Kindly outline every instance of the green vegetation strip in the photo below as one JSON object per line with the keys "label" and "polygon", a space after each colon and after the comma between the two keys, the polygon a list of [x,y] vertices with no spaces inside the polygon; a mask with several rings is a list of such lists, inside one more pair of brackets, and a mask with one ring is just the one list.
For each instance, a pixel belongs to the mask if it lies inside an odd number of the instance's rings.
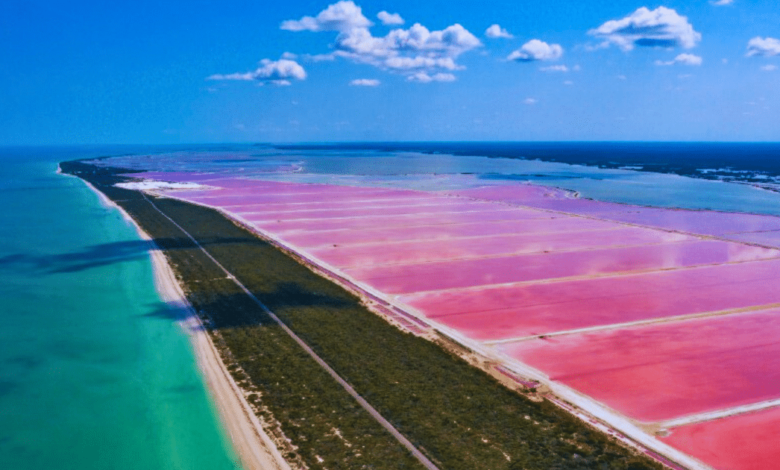
{"label": "green vegetation strip", "polygon": [[[624,447],[548,402],[535,402],[502,386],[492,377],[432,342],[400,331],[364,307],[356,296],[298,263],[294,258],[235,224],[216,211],[170,199],[155,199],[156,206],[196,239],[213,256],[406,437],[442,469],[651,469],[661,465]],[[95,167],[81,162],[62,163],[62,170],[86,179],[127,210],[164,250],[197,311],[203,316],[214,340],[237,379],[258,392],[253,400],[263,418],[273,417],[298,451],[294,457],[312,468],[421,468],[419,463],[287,335],[185,235],[147,203],[140,193],[111,187],[125,170]]]}
{"label": "green vegetation strip", "polygon": [[148,198],[144,197],[155,209],[159,213],[181,230],[203,253],[222,270],[227,277],[234,281],[243,292],[283,329],[286,334],[290,337],[322,368],[340,385],[383,427],[412,454],[425,467],[430,470],[439,470],[436,466],[386,420],[341,377],[304,342],[291,330],[250,291],[242,284],[202,247],[199,242],[165,214],[152,202]]}

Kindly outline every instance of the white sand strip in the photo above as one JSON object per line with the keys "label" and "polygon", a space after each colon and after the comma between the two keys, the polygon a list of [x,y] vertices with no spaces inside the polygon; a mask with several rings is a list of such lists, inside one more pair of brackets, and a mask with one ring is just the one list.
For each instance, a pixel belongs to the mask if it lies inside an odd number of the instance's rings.
{"label": "white sand strip", "polygon": [[204,378],[213,401],[218,409],[221,421],[241,461],[244,470],[290,470],[290,467],[263,428],[240,389],[227,370],[204,327],[186,299],[162,251],[154,245],[151,238],[123,209],[86,181],[82,180],[98,196],[105,207],[118,210],[128,222],[133,224],[141,238],[149,241],[151,258],[154,270],[155,284],[161,298],[171,307],[182,310],[182,324],[190,339],[199,368]]}
{"label": "white sand strip", "polygon": [[780,399],[775,399],[719,410],[691,415],[660,422],[658,425],[665,429],[703,422],[749,413],[760,411],[771,408],[780,407]]}

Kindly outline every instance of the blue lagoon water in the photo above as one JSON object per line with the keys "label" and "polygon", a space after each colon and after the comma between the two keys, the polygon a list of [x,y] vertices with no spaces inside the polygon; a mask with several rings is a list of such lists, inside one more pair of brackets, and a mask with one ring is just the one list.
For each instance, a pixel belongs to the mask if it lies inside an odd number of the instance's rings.
{"label": "blue lagoon water", "polygon": [[119,212],[103,207],[98,198],[78,179],[55,174],[58,161],[119,151],[94,149],[4,149],[0,149],[0,330],[0,469],[230,469],[238,467],[201,379],[186,336],[155,291],[150,259],[133,227],[123,220]]}

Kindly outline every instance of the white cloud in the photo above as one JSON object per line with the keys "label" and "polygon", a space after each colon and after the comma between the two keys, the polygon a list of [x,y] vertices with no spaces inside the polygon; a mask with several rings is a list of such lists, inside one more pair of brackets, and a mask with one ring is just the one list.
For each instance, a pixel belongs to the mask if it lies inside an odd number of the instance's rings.
{"label": "white cloud", "polygon": [[711,2],[713,5],[720,6],[730,5],[733,4],[734,0],[716,0]]}
{"label": "white cloud", "polygon": [[680,54],[671,61],[663,61],[659,60],[655,61],[655,64],[661,66],[668,66],[676,64],[680,64],[692,66],[699,66],[703,63],[703,59],[699,56],[692,54],[682,53],[684,54]]}
{"label": "white cloud", "polygon": [[258,81],[262,84],[266,83],[281,86],[287,86],[291,85],[291,79],[304,80],[307,76],[303,67],[293,60],[283,59],[276,61],[265,59],[260,62],[261,66],[252,72],[225,74],[215,74],[208,77],[209,80],[228,80],[251,81]]}
{"label": "white cloud", "polygon": [[617,78],[619,80],[627,80],[627,77],[624,75],[618,75]]}
{"label": "white cloud", "polygon": [[411,75],[407,76],[407,81],[423,83],[438,82],[451,82],[456,80],[456,78],[453,74],[445,73],[438,73],[430,75],[425,72],[418,72]]}
{"label": "white cloud", "polygon": [[299,20],[288,20],[281,23],[281,29],[292,31],[346,31],[353,28],[363,28],[371,26],[373,23],[363,16],[361,8],[351,1],[339,1],[322,11],[315,17],[305,16]]}
{"label": "white cloud", "polygon": [[533,39],[524,44],[521,48],[514,51],[507,57],[507,59],[521,62],[542,61],[555,60],[561,57],[563,53],[563,48],[557,44],[548,44],[537,39]]}
{"label": "white cloud", "polygon": [[778,66],[771,64],[760,67],[762,68],[761,69],[761,70],[766,71],[774,71],[778,69]]}
{"label": "white cloud", "polygon": [[652,10],[642,6],[630,15],[621,19],[608,21],[597,28],[589,31],[591,35],[605,40],[601,45],[614,44],[625,51],[632,50],[635,46],[654,47],[673,47],[694,48],[701,39],[701,34],[695,31],[686,17],[680,15],[673,9],[662,7]]}
{"label": "white cloud", "polygon": [[562,83],[565,85],[570,86],[574,84],[574,82],[570,80],[567,80]]}
{"label": "white cloud", "polygon": [[505,38],[510,39],[514,37],[513,35],[509,33],[506,29],[502,28],[497,24],[493,24],[485,30],[485,35],[489,38]]}
{"label": "white cloud", "polygon": [[551,66],[541,67],[540,70],[546,72],[560,72],[565,73],[569,72],[569,68],[565,65],[555,65]]}
{"label": "white cloud", "polygon": [[302,57],[306,60],[314,62],[326,62],[333,61],[337,58],[331,53],[327,54],[314,54],[316,55],[306,54]]}
{"label": "white cloud", "polygon": [[523,102],[524,104],[529,105],[533,105],[537,103],[538,101],[537,99],[533,98],[526,98]]}
{"label": "white cloud", "polygon": [[298,57],[298,55],[293,53],[288,52],[284,52],[281,57],[283,59],[296,60]]}
{"label": "white cloud", "polygon": [[748,43],[748,50],[747,55],[748,57],[755,56],[775,56],[780,55],[780,40],[769,37],[764,38],[758,37],[754,37]]}
{"label": "white cloud", "polygon": [[380,81],[376,79],[355,79],[350,82],[351,87],[352,86],[371,87],[375,87],[379,85],[380,85]]}
{"label": "white cloud", "polygon": [[[412,81],[448,81],[453,75],[444,72],[465,69],[455,61],[462,54],[483,45],[480,40],[458,23],[441,30],[433,32],[418,22],[407,29],[394,29],[384,36],[374,36],[370,30],[371,23],[363,16],[360,8],[351,1],[342,1],[328,7],[315,17],[305,17],[300,20],[284,21],[281,28],[293,31],[338,31],[333,47],[334,51],[327,54],[303,56],[313,60],[324,60],[340,58],[359,63],[371,65],[383,70],[399,73],[406,76]],[[400,16],[383,12],[378,15],[383,22],[401,22]]]}
{"label": "white cloud", "polygon": [[386,47],[396,51],[408,50],[413,51],[422,51],[430,53],[440,53],[452,57],[456,56],[466,51],[481,46],[481,41],[459,24],[455,24],[440,31],[430,31],[425,27],[418,23],[407,30],[397,29],[390,32],[383,40]]}
{"label": "white cloud", "polygon": [[423,69],[429,69],[440,68],[448,70],[460,70],[464,68],[456,64],[452,58],[448,57],[436,58],[421,56],[413,57],[390,57],[384,61],[384,66],[390,69],[400,70]]}
{"label": "white cloud", "polygon": [[392,14],[385,11],[381,11],[377,16],[380,21],[385,25],[400,25],[404,24],[403,18],[397,13]]}

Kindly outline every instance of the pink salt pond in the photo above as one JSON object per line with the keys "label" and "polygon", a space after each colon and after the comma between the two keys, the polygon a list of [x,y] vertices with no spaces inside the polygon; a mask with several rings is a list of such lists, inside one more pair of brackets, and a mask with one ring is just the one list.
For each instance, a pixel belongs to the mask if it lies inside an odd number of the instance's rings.
{"label": "pink salt pond", "polygon": [[[383,245],[381,249],[375,244],[325,246],[311,249],[312,254],[332,265],[341,268],[355,268],[401,264],[408,265],[453,260],[496,257],[496,256],[563,251],[571,251],[612,246],[622,246],[643,245],[662,242],[667,235],[630,227],[607,230],[599,230],[600,226],[577,226],[582,230],[575,239],[563,227],[568,225],[565,220],[560,223],[552,223],[541,226],[535,223],[523,226],[519,224],[515,230],[520,232],[493,236],[486,235],[469,238],[456,238],[401,242]],[[679,241],[686,240],[684,236],[671,234]],[[529,225],[536,231],[522,232]],[[483,259],[485,268],[489,269],[491,263]]]}
{"label": "pink salt pond", "polygon": [[553,380],[563,383],[591,396],[630,417],[644,421],[659,421],[704,412],[725,409],[780,397],[780,341],[780,309],[763,312],[720,316],[677,322],[551,337],[501,345],[499,349],[510,356],[541,370]]}
{"label": "pink salt pond", "polygon": [[400,296],[399,300],[413,307],[426,316],[476,339],[493,340],[548,334],[584,328],[774,304],[780,302],[780,260],[755,262],[638,274],[593,279],[436,292]]}
{"label": "pink salt pond", "polygon": [[[661,270],[693,266],[752,260],[775,255],[774,252],[732,243],[696,240],[688,242],[619,247],[608,247],[582,251],[558,252],[549,249],[553,247],[547,244],[545,252],[518,256],[502,256],[494,258],[480,258],[454,261],[448,260],[417,264],[390,265],[378,264],[360,267],[344,270],[353,278],[369,283],[384,292],[395,294],[461,288],[472,286],[524,282],[559,278],[589,276],[623,272]],[[593,241],[600,233],[591,233],[587,240]],[[625,243],[625,236],[620,241]]]}
{"label": "pink salt pond", "polygon": [[[624,415],[639,421],[662,422],[780,398],[780,259],[780,224],[780,218],[638,207],[572,198],[566,191],[524,184],[439,192],[258,181],[219,174],[147,173],[141,177],[206,184],[218,190],[172,191],[171,196],[220,208],[309,258],[396,304],[487,348],[493,348],[509,361],[520,361]],[[677,427],[663,441],[717,468],[769,468],[780,456],[770,437],[780,432],[780,411],[773,410]]]}
{"label": "pink salt pond", "polygon": [[715,468],[727,470],[750,470],[778,468],[780,460],[780,446],[777,441],[780,434],[780,406],[772,409],[689,425],[674,429],[669,436],[662,438],[666,443],[686,453]]}

